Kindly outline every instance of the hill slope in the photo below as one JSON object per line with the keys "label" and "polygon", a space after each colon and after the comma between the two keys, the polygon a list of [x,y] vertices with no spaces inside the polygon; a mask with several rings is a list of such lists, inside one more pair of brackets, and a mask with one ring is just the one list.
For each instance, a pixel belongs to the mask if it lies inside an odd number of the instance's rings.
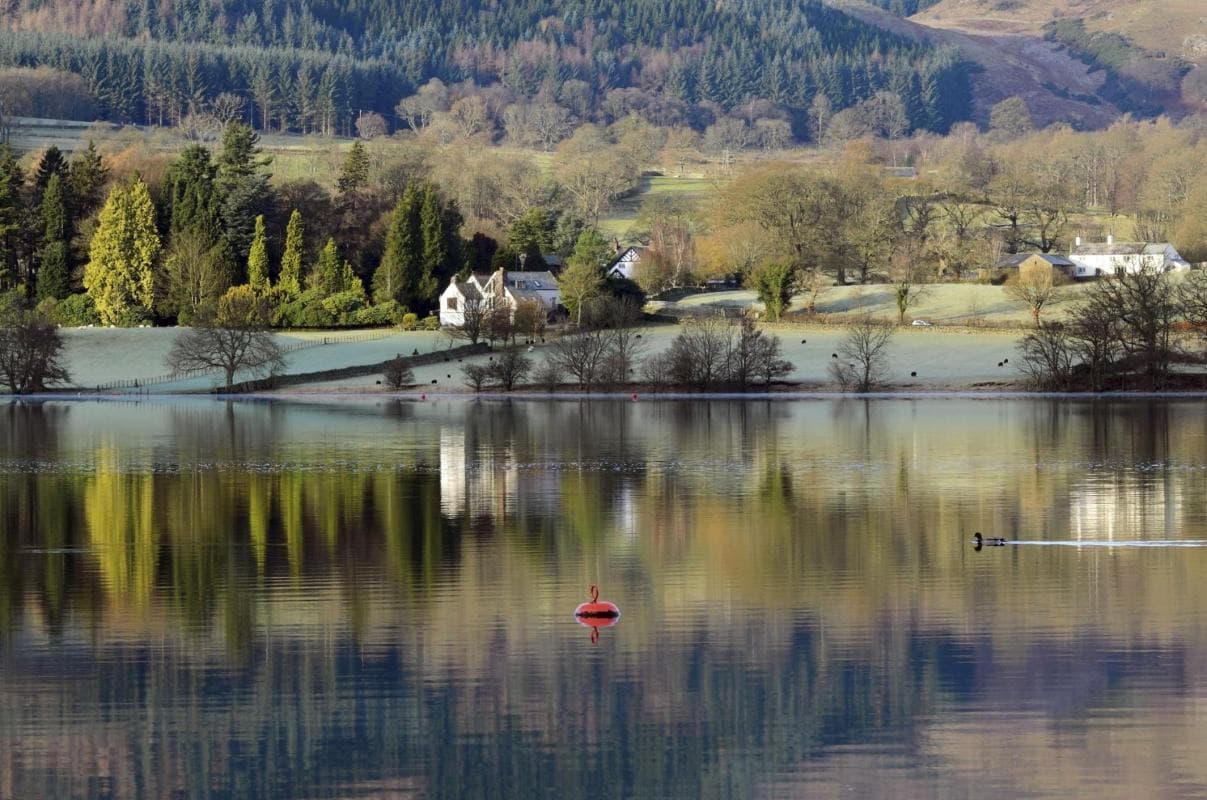
{"label": "hill slope", "polygon": [[83,76],[102,118],[159,124],[208,107],[221,92],[230,92],[246,101],[244,112],[262,127],[304,131],[348,130],[357,111],[373,110],[392,117],[397,102],[434,77],[459,88],[450,99],[476,93],[499,123],[505,106],[515,103],[557,105],[570,121],[608,122],[637,111],[658,124],[704,128],[725,115],[753,123],[768,118],[790,121],[798,139],[808,131],[808,111],[821,94],[832,112],[850,108],[886,90],[901,98],[907,129],[944,131],[971,111],[966,69],[953,52],[873,26],[814,0],[529,0],[504,4],[483,0],[287,0],[265,3],[255,0],[0,0],[0,66],[50,66]]}
{"label": "hill slope", "polygon": [[1200,0],[941,0],[912,17],[912,21],[933,29],[1001,41],[1014,37],[1045,38],[1065,46],[1068,51],[1101,68],[1108,85],[1103,93],[1127,105],[1129,94],[1132,102],[1156,101],[1161,109],[1175,113],[1207,110],[1207,6]]}

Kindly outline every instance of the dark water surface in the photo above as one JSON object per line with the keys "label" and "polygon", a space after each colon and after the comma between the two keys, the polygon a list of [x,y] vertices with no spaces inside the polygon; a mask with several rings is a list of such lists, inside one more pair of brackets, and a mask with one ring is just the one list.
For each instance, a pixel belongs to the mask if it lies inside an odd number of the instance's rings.
{"label": "dark water surface", "polygon": [[[58,402],[0,405],[0,798],[311,798],[1207,797],[1207,546],[1207,454],[1207,403],[1197,400],[1100,401],[940,398],[921,400],[614,402]],[[624,614],[595,641],[571,616],[593,582]],[[1113,543],[1109,546],[1016,545],[972,550],[972,531],[1018,540]]]}

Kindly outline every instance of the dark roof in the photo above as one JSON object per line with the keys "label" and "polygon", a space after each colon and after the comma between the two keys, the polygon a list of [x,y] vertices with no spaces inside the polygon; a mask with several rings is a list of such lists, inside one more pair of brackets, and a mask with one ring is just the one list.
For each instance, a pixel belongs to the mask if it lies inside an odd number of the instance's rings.
{"label": "dark roof", "polygon": [[505,273],[505,283],[508,288],[515,288],[522,283],[525,290],[542,290],[549,291],[558,289],[558,283],[551,271],[509,271]]}
{"label": "dark roof", "polygon": [[469,280],[465,281],[457,281],[456,286],[463,296],[468,300],[481,299],[482,296],[477,286]]}
{"label": "dark roof", "polygon": [[1048,262],[1051,266],[1058,267],[1065,267],[1074,266],[1073,262],[1062,256],[1050,253],[1020,253],[1005,257],[996,264],[998,268],[1014,267],[1015,268],[1019,267],[1022,263],[1031,258],[1036,257]]}

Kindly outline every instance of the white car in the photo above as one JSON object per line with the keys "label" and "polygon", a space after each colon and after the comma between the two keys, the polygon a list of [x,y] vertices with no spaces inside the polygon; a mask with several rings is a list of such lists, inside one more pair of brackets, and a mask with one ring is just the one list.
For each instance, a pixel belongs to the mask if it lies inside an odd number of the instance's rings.
{"label": "white car", "polygon": [[912,321],[911,325],[915,327],[928,327],[933,324],[923,319],[916,319]]}

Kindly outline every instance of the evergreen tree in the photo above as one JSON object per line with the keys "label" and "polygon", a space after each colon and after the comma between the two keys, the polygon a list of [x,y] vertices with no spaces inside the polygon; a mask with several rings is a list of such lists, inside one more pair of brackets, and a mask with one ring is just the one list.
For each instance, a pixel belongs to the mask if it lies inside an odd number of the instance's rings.
{"label": "evergreen tree", "polygon": [[265,170],[272,159],[262,156],[258,135],[246,124],[234,122],[226,126],[217,165],[216,184],[221,196],[221,218],[224,234],[233,257],[238,261],[245,259],[251,244],[255,217],[266,209],[269,194],[268,177]]}
{"label": "evergreen tree", "polygon": [[435,187],[428,183],[424,190],[419,215],[420,231],[422,247],[421,258],[421,275],[417,293],[421,301],[434,303],[442,287],[456,270],[450,268],[449,238],[444,227],[445,219]]}
{"label": "evergreen tree", "polygon": [[322,295],[327,296],[338,293],[342,291],[344,273],[339,260],[336,244],[334,238],[329,238],[319,255],[318,262],[308,278],[309,287],[316,290]]}
{"label": "evergreen tree", "polygon": [[278,287],[288,295],[295,295],[301,292],[303,266],[304,226],[300,212],[294,208],[287,225],[286,235],[278,280]]}
{"label": "evergreen tree", "polygon": [[253,238],[249,253],[247,268],[247,282],[256,292],[265,292],[270,286],[269,264],[264,219],[263,215],[258,215],[255,220],[255,225]]}
{"label": "evergreen tree", "polygon": [[90,243],[89,260],[84,271],[84,286],[93,299],[103,324],[129,324],[150,318],[154,294],[154,278],[152,267],[160,249],[160,241],[155,222],[155,211],[146,185],[137,176],[133,182],[115,187],[111,192],[99,216],[98,225]]}
{"label": "evergreen tree", "polygon": [[21,194],[23,181],[22,173],[11,150],[7,144],[0,144],[0,290],[6,290],[14,287],[19,281],[18,273],[19,257],[22,250],[22,221],[25,210]]}
{"label": "evergreen tree", "polygon": [[36,295],[39,300],[47,298],[65,298],[70,291],[69,243],[70,239],[69,214],[64,191],[62,174],[56,172],[50,176],[41,202],[42,242],[39,251],[39,267],[36,278]]}
{"label": "evergreen tree", "polygon": [[337,182],[337,190],[342,195],[361,190],[368,185],[370,165],[368,154],[361,140],[355,140],[343,164],[342,170]]}
{"label": "evergreen tree", "polygon": [[70,164],[68,180],[70,204],[77,219],[81,219],[92,212],[100,202],[102,189],[108,177],[109,170],[96,148],[95,142],[90,140],[86,149],[78,153]]}
{"label": "evergreen tree", "polygon": [[220,199],[216,184],[217,170],[206,147],[193,143],[184,149],[169,169],[167,176],[168,230],[170,237],[189,229],[197,231],[215,242],[221,235]]}
{"label": "evergreen tree", "polygon": [[52,176],[61,174],[66,176],[69,166],[61,151],[55,145],[51,145],[43,154],[38,164],[34,177],[34,184],[39,197],[46,189]]}
{"label": "evergreen tree", "polygon": [[373,300],[378,303],[394,300],[408,308],[416,306],[420,298],[418,293],[422,272],[422,234],[420,228],[420,198],[414,187],[409,187],[395,208],[387,235],[385,252],[373,279]]}

